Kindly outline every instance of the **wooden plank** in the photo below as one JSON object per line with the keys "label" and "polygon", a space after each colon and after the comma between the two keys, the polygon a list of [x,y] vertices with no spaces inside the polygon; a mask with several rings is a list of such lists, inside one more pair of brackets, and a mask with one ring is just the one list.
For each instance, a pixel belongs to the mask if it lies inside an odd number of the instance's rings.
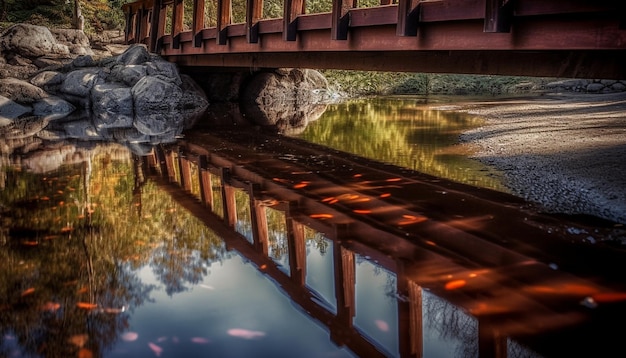
{"label": "wooden plank", "polygon": [[246,0],[246,38],[249,43],[258,43],[259,35],[259,26],[258,21],[262,18],[263,6],[263,0]]}
{"label": "wooden plank", "polygon": [[138,42],[143,43],[150,40],[148,38],[150,27],[150,23],[149,19],[150,11],[148,8],[142,8],[139,13],[140,15],[140,32]]}
{"label": "wooden plank", "polygon": [[420,0],[399,0],[397,11],[397,21],[396,34],[399,36],[417,36],[419,24]]}
{"label": "wooden plank", "polygon": [[331,40],[347,40],[348,36],[349,18],[349,11],[357,6],[356,0],[333,0],[332,6],[331,19]]}
{"label": "wooden plank", "polygon": [[125,38],[125,43],[130,44],[134,42],[134,30],[133,26],[134,14],[131,7],[128,7],[128,9],[126,13],[126,17]]}
{"label": "wooden plank", "polygon": [[184,4],[183,0],[175,0],[173,7],[172,20],[172,34],[173,40],[172,47],[176,49],[180,48],[180,35],[183,31],[184,9]]}
{"label": "wooden plank", "polygon": [[297,37],[297,23],[299,15],[304,13],[304,0],[284,0],[283,27],[283,40],[288,41],[295,41]]}
{"label": "wooden plank", "polygon": [[204,16],[205,0],[194,0],[193,26],[194,43],[193,44],[194,47],[202,47],[202,32],[201,32],[204,27]]}
{"label": "wooden plank", "polygon": [[217,45],[226,45],[227,41],[227,27],[231,24],[232,16],[232,4],[231,0],[218,0],[218,5],[217,12],[218,10],[217,25]]}
{"label": "wooden plank", "polygon": [[513,19],[513,0],[485,0],[485,7],[484,32],[489,33],[510,33]]}
{"label": "wooden plank", "polygon": [[157,45],[160,38],[163,34],[165,26],[165,17],[166,13],[163,11],[163,7],[162,0],[154,0],[151,16],[151,25],[148,44],[148,49],[153,52],[157,52],[159,50]]}
{"label": "wooden plank", "polygon": [[351,28],[371,26],[390,25],[396,25],[398,16],[397,13],[397,6],[380,6],[382,7],[366,8],[357,8],[349,10],[349,27]]}

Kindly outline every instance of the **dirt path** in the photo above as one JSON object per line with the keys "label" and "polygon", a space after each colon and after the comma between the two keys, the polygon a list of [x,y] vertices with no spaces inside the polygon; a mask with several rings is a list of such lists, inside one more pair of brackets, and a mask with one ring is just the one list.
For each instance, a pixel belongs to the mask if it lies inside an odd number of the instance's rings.
{"label": "dirt path", "polygon": [[517,195],[544,206],[547,211],[574,214],[589,214],[626,224],[626,93],[613,94],[553,94],[528,98],[466,103],[461,110],[484,117],[487,121],[486,125],[462,135],[463,142],[476,144],[480,149],[473,157],[503,171],[509,188]]}

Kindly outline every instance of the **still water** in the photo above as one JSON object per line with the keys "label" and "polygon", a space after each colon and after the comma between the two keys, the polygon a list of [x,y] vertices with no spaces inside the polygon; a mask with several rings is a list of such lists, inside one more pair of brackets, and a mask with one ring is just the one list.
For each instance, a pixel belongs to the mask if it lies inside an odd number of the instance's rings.
{"label": "still water", "polygon": [[[228,185],[218,168],[204,168],[189,155],[172,150],[143,157],[121,144],[70,141],[33,149],[3,153],[0,186],[0,357],[13,357],[393,357],[479,357],[540,357],[538,353],[508,334],[517,330],[495,330],[475,312],[488,310],[502,315],[506,301],[494,306],[463,306],[464,299],[443,297],[441,293],[463,285],[452,273],[474,278],[490,271],[479,267],[462,268],[439,253],[421,253],[419,263],[398,259],[354,239],[346,240],[309,222],[299,221],[293,207],[281,205],[271,198],[252,198],[253,189],[246,190]],[[387,101],[377,99],[333,106],[301,135],[308,140],[449,178],[498,188],[496,175],[454,152],[456,134],[481,123],[479,119],[449,112],[423,111],[415,100]],[[576,290],[574,316],[564,309],[557,316],[578,320],[579,301],[595,291],[571,284]],[[507,300],[510,286],[480,294]],[[37,169],[42,162],[57,163],[56,168]],[[556,322],[543,305],[537,312]],[[514,289],[510,300],[523,300]],[[350,113],[350,120],[342,121],[343,113]],[[172,181],[187,190],[172,188]]]}

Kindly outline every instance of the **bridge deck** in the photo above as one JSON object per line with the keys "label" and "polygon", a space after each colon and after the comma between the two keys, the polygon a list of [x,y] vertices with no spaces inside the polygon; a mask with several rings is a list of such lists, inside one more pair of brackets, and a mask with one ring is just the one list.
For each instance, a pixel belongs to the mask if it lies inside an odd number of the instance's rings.
{"label": "bridge deck", "polygon": [[[305,14],[303,0],[284,1],[283,19],[262,19],[263,0],[247,0],[246,22],[232,23],[231,0],[217,0],[218,15],[214,22],[204,17],[205,0],[194,0],[191,24],[185,22],[184,9],[186,0],[143,0],[123,6],[127,16],[127,43],[146,43],[154,51],[183,66],[328,68],[420,72],[444,72],[626,79],[626,25],[624,5],[616,1],[591,2],[586,1],[526,0],[511,1],[491,0],[461,0],[417,1],[405,0],[368,8],[357,8],[354,1],[333,0],[333,12]],[[165,34],[166,23],[171,24],[172,32]],[[204,23],[216,22],[217,26],[205,28]]]}

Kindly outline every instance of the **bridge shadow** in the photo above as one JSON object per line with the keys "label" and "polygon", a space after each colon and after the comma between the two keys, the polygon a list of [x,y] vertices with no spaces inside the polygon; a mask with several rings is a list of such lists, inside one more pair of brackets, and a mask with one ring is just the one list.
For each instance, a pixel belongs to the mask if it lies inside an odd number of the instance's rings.
{"label": "bridge shadow", "polygon": [[[536,212],[526,202],[507,195],[447,182],[421,174],[310,145],[291,139],[270,137],[258,132],[245,138],[239,133],[236,141],[225,135],[195,133],[173,145],[159,146],[143,163],[176,200],[223,237],[228,247],[241,253],[288,295],[291,300],[326,329],[335,343],[347,347],[359,356],[389,356],[416,357],[424,355],[425,327],[440,314],[476,322],[468,346],[476,349],[473,355],[484,357],[508,357],[516,348],[549,356],[613,353],[623,350],[617,332],[608,328],[624,319],[624,253],[606,246],[571,244],[576,235],[571,228],[585,231],[585,224],[556,218]],[[359,295],[357,270],[364,261],[385,272],[395,282],[390,292],[397,315],[394,328],[397,353],[359,322],[364,310],[377,310]],[[307,247],[312,242],[323,245],[331,260],[325,263],[332,268],[331,289],[326,291],[312,283],[317,271],[312,268]],[[468,333],[451,321],[445,321],[442,334],[458,337]],[[282,230],[268,224],[268,217],[280,218]],[[277,243],[277,235],[287,238],[284,244]]]}

